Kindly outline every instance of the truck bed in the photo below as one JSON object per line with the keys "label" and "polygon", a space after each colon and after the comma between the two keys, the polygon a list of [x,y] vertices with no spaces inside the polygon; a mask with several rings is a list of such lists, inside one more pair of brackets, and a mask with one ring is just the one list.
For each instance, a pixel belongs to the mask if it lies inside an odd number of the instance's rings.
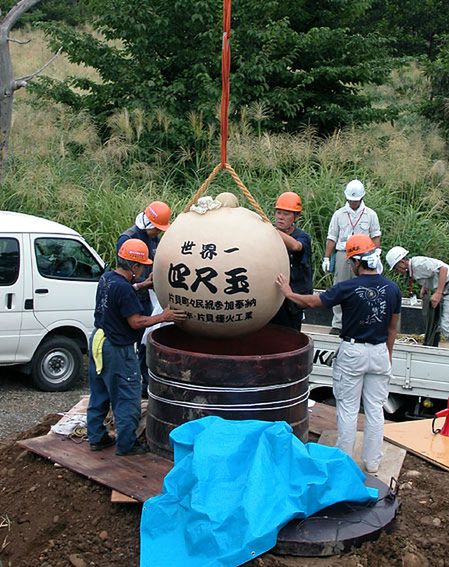
{"label": "truck bed", "polygon": [[[393,375],[390,385],[390,394],[394,393],[412,396],[420,396],[439,399],[449,399],[449,342],[441,343],[439,347],[430,347],[400,339],[395,342],[393,353]],[[332,370],[330,363],[336,352],[341,341],[340,337],[333,335],[329,335],[329,327],[318,325],[303,324],[302,331],[311,337],[314,342],[314,365],[309,379],[311,395],[313,399],[313,390],[321,387],[332,388]]]}

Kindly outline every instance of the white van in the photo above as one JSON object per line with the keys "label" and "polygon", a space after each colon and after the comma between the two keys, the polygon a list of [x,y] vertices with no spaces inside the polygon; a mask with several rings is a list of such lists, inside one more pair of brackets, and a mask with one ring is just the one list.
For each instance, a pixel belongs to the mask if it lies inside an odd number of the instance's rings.
{"label": "white van", "polygon": [[40,389],[47,391],[63,391],[69,389],[77,380],[82,373],[83,353],[87,352],[89,336],[93,327],[93,316],[97,283],[104,270],[104,263],[98,255],[77,232],[61,224],[26,214],[0,211],[0,366],[19,365],[21,370],[31,375],[34,384]]}

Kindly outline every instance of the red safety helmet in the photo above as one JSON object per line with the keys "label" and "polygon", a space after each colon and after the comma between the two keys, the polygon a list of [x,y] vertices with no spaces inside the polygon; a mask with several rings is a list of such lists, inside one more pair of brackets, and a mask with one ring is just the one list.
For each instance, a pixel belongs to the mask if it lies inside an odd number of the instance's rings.
{"label": "red safety helmet", "polygon": [[275,205],[275,209],[280,209],[295,212],[302,212],[302,202],[300,197],[297,193],[293,192],[283,192],[278,198]]}
{"label": "red safety helmet", "polygon": [[145,210],[144,213],[148,220],[157,228],[163,231],[165,231],[169,228],[170,224],[171,210],[169,206],[165,203],[160,201],[154,201],[148,205]]}
{"label": "red safety helmet", "polygon": [[137,263],[141,264],[150,265],[153,263],[151,259],[149,259],[149,254],[147,245],[139,239],[127,239],[121,246],[118,252],[118,256],[123,259],[131,261]]}

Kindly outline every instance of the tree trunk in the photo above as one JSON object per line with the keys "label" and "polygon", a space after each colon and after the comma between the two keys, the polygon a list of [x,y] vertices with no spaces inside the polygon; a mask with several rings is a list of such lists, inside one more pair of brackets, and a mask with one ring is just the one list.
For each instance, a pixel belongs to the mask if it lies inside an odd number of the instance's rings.
{"label": "tree trunk", "polygon": [[7,36],[4,32],[0,34],[0,179],[1,179],[4,165],[8,155],[8,143],[12,117],[13,89],[13,78],[11,61]]}
{"label": "tree trunk", "polygon": [[22,85],[17,84],[14,78],[9,47],[8,35],[10,31],[22,14],[41,0],[20,0],[17,4],[13,6],[0,23],[0,182],[2,178],[8,153],[8,145],[12,119],[13,101],[13,97],[14,91]]}

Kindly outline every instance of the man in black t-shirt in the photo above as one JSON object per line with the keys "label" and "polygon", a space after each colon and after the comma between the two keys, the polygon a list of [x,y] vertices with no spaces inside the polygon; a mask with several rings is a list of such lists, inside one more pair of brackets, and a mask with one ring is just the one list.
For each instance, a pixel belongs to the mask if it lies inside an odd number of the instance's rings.
{"label": "man in black t-shirt", "polygon": [[[301,214],[302,206],[301,198],[295,192],[285,192],[277,199],[275,207],[275,225],[287,249],[290,263],[290,286],[295,293],[304,294],[311,294],[313,290],[311,258],[312,257],[310,236],[304,231],[294,226]],[[303,317],[303,309],[293,302],[286,298],[275,316],[270,322],[292,328],[300,331]]]}
{"label": "man in black t-shirt", "polygon": [[336,284],[325,292],[318,295],[301,295],[294,293],[283,275],[278,275],[277,282],[286,297],[304,307],[333,307],[340,304],[342,311],[342,322],[341,341],[333,366],[333,390],[336,401],[338,437],[336,445],[351,456],[354,449],[358,412],[362,398],[365,414],[365,427],[362,454],[362,460],[368,473],[376,473],[382,457],[383,427],[384,423],[383,406],[388,396],[393,346],[401,307],[401,292],[396,284],[377,273],[380,260],[380,252],[368,235],[353,235],[346,242],[346,257],[356,277]]}
{"label": "man in black t-shirt", "polygon": [[[89,376],[90,396],[87,414],[87,426],[90,449],[97,451],[117,443],[116,455],[134,455],[146,452],[146,447],[139,444],[136,437],[136,431],[140,419],[141,379],[135,343],[140,340],[142,330],[157,323],[169,321],[181,321],[185,319],[185,311],[167,308],[160,315],[146,316],[132,284],[152,262],[148,257],[148,247],[139,239],[128,239],[122,245],[118,253],[117,269],[103,274],[98,284],[94,317],[95,331],[91,337],[89,359]],[[104,421],[111,405],[114,417],[117,440],[107,434]]]}
{"label": "man in black t-shirt", "polygon": [[[171,209],[166,203],[159,201],[153,201],[146,207],[144,211],[138,214],[135,220],[135,224],[120,235],[117,242],[116,249],[117,254],[124,243],[130,239],[140,239],[148,248],[149,256],[150,260],[154,261],[157,247],[159,243],[159,237],[161,233],[166,231],[170,226]],[[146,265],[140,277],[135,279],[134,286],[143,309],[143,314],[149,316],[152,314],[154,307],[150,298],[149,289],[153,287],[152,280],[152,265]],[[139,362],[142,380],[142,397],[148,398],[148,368],[146,362],[146,345],[141,343],[139,339],[138,344],[138,350]],[[142,339],[143,332],[140,333]]]}

